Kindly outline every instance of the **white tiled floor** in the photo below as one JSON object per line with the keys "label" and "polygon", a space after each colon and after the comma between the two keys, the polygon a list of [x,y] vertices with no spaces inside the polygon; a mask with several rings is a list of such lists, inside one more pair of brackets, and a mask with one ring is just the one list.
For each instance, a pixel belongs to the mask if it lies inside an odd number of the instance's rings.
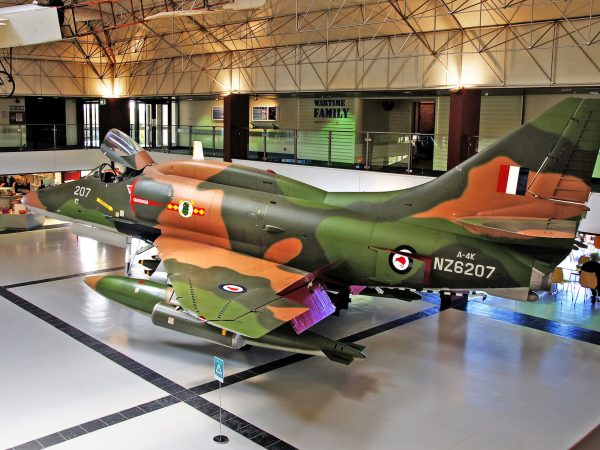
{"label": "white tiled floor", "polygon": [[[225,408],[300,448],[415,448],[437,449],[526,448],[563,449],[573,444],[600,422],[600,391],[597,386],[600,369],[600,349],[595,345],[559,338],[547,333],[507,324],[453,310],[447,310],[438,315],[422,319],[365,340],[369,352],[367,361],[347,367],[333,366],[323,359],[314,358],[225,388],[222,395]],[[206,399],[215,401],[217,393],[205,394]]]}
{"label": "white tiled floor", "polygon": [[219,433],[218,423],[184,404],[178,404],[127,421],[57,445],[56,450],[79,449],[93,450],[120,449],[175,449],[179,450],[192,449],[224,449],[228,450],[243,449],[258,449],[263,448],[234,432],[225,428],[223,432],[229,439],[227,445],[218,444],[213,441],[213,437]]}
{"label": "white tiled floor", "polygon": [[118,267],[124,265],[124,250],[120,248],[102,244],[90,239],[78,238],[70,233],[66,227],[55,229],[43,229],[20,233],[9,234],[0,236],[0,243],[2,259],[0,274],[0,285],[9,285],[24,282],[91,271],[109,267]]}
{"label": "white tiled floor", "polygon": [[[450,309],[366,339],[368,359],[344,366],[316,357],[223,388],[223,407],[247,421],[298,448],[567,448],[600,422],[600,347]],[[0,297],[0,447],[19,444],[168,394]],[[148,317],[111,302],[94,293],[78,277],[14,288],[12,292],[170,379],[189,388],[212,379],[212,355],[224,357],[227,375],[285,356],[280,352],[255,348],[245,352],[237,352],[153,326]],[[71,236],[66,228],[0,235],[0,253],[3,257],[0,286],[123,265],[123,250]],[[180,403],[60,444],[64,448],[186,448],[211,446],[217,422],[188,406]],[[337,339],[432,307],[430,303],[358,297],[340,317],[329,317],[315,329]],[[252,448],[255,444],[230,430],[231,448]],[[216,391],[204,396],[218,403]]]}
{"label": "white tiled floor", "polygon": [[[227,373],[232,374],[283,357],[286,353],[258,348],[242,352],[233,350],[193,337],[154,326],[149,317],[110,301],[89,289],[79,277],[16,288],[12,291],[32,303],[107,344],[159,373],[188,388],[213,380],[213,356],[218,356],[227,360]],[[372,299],[360,296],[353,304],[354,308],[338,317],[331,317],[319,326],[316,331],[334,338],[339,338],[432,306],[424,302],[408,303],[390,299],[379,299],[377,308],[372,308]]]}
{"label": "white tiled floor", "polygon": [[0,448],[10,447],[117,411],[164,396],[164,392],[115,364],[56,329],[0,297],[0,421],[1,425]]}

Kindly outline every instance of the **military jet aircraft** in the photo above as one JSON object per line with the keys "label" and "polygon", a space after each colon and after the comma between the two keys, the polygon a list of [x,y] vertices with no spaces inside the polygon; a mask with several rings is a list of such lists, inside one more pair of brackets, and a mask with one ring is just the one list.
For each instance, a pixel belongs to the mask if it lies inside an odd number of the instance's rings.
{"label": "military jet aircraft", "polygon": [[203,337],[234,348],[249,344],[323,356],[348,364],[356,358],[364,358],[362,346],[334,341],[311,332],[308,328],[347,304],[349,293],[355,294],[366,288],[376,295],[396,294],[401,290],[486,291],[519,300],[535,299],[534,291],[549,287],[552,270],[574,247],[577,227],[586,207],[594,164],[600,147],[600,100],[569,98],[430,183],[401,191],[368,193],[333,193],[266,171],[223,162],[189,160],[157,163],[125,134],[113,129],[105,138],[101,149],[111,160],[127,168],[117,176],[108,162],[80,181],[29,193],[23,201],[30,209],[140,238],[156,247],[170,283],[116,276],[87,277],[87,284],[106,297],[152,315],[154,324]]}

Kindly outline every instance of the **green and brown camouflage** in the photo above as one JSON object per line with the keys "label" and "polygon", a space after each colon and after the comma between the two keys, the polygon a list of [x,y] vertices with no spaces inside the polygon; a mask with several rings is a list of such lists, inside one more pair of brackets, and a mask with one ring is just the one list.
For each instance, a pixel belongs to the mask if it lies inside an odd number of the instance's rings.
{"label": "green and brown camouflage", "polygon": [[[593,167],[600,147],[600,100],[566,99],[535,119],[448,172],[426,184],[401,191],[369,193],[333,193],[266,171],[218,161],[180,161],[156,163],[122,133],[112,130],[102,147],[105,154],[127,168],[122,175],[106,174],[107,164],[79,181],[29,194],[25,201],[27,206],[151,241],[158,250],[182,309],[217,327],[257,339],[289,321],[301,332],[320,318],[308,317],[327,302],[326,292],[358,292],[357,285],[387,289],[481,290],[520,300],[531,298],[530,292],[548,287],[552,270],[572,250],[579,221],[587,209]],[[127,158],[114,156],[121,141],[125,143]]]}

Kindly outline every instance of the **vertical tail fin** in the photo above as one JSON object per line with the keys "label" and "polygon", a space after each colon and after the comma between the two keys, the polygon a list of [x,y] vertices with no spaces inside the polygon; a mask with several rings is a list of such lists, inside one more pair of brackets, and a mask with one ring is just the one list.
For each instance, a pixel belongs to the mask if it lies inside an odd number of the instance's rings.
{"label": "vertical tail fin", "polygon": [[[432,182],[422,186],[428,204],[415,216],[420,217],[440,217],[465,222],[484,219],[504,218],[503,231],[512,222],[517,229],[552,221],[578,221],[587,209],[585,205],[590,193],[592,174],[600,145],[600,100],[569,98],[559,103],[533,120]],[[569,226],[569,234],[574,233],[574,226]],[[555,237],[567,237],[562,232]],[[517,219],[523,219],[517,225]]]}

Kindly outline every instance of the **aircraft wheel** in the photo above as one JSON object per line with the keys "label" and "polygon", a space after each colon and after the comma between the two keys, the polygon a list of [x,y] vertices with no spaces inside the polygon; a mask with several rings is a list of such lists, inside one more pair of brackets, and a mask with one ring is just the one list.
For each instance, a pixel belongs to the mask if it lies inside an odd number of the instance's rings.
{"label": "aircraft wheel", "polygon": [[0,98],[7,98],[12,96],[14,92],[15,88],[14,80],[11,75],[4,71],[0,71]]}

